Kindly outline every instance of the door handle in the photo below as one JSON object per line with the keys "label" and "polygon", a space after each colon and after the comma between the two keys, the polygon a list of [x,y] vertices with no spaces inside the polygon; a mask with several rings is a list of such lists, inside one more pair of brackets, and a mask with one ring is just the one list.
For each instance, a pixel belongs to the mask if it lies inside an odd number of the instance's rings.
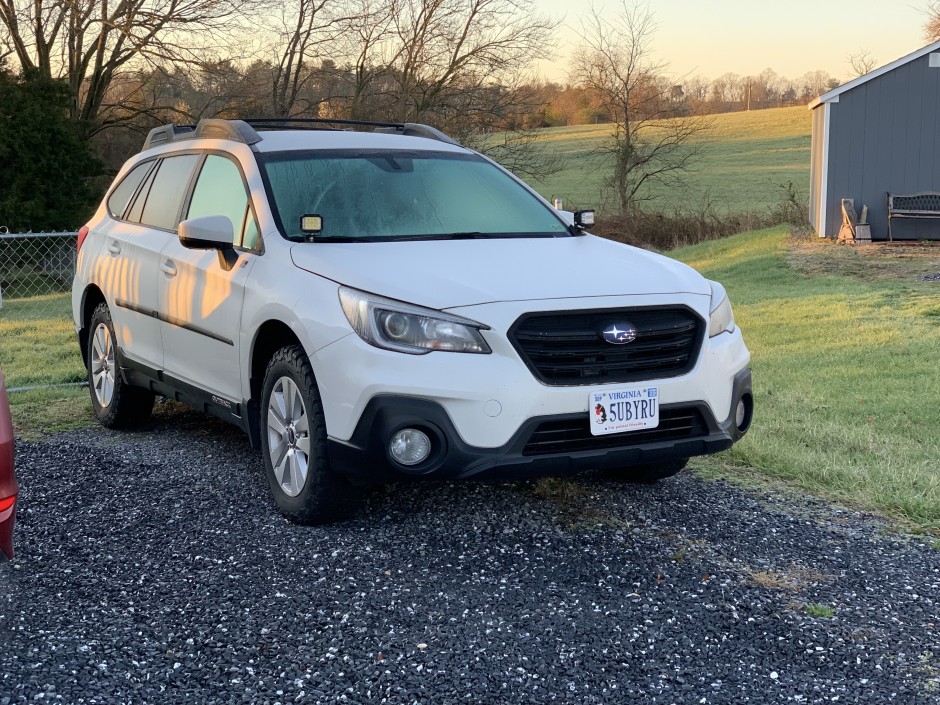
{"label": "door handle", "polygon": [[117,241],[112,241],[108,246],[108,250],[112,255],[117,255],[121,253],[121,248]]}
{"label": "door handle", "polygon": [[176,276],[178,271],[176,266],[172,260],[167,260],[161,264],[160,268],[163,273],[170,277]]}

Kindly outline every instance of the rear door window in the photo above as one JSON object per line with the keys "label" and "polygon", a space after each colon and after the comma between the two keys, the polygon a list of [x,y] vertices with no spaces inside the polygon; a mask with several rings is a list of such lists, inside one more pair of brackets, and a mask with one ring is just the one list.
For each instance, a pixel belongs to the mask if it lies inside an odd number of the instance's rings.
{"label": "rear door window", "polygon": [[164,158],[161,162],[147,196],[140,220],[141,224],[168,230],[175,230],[178,224],[181,205],[188,186],[192,172],[200,155],[188,154]]}
{"label": "rear door window", "polygon": [[122,219],[132,198],[138,187],[154,166],[155,161],[147,161],[136,166],[127,174],[109,196],[107,204],[108,210],[111,216],[118,219]]}

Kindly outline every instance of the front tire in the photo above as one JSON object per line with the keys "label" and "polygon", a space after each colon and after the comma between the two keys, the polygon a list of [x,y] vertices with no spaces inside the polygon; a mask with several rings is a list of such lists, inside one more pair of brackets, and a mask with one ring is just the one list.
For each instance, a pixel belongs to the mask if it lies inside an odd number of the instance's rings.
{"label": "front tire", "polygon": [[100,423],[107,428],[125,428],[136,425],[146,420],[151,414],[155,397],[153,392],[127,384],[121,374],[113,323],[107,304],[101,303],[95,309],[90,320],[87,353],[87,376],[93,409]]}
{"label": "front tire", "polygon": [[282,513],[293,522],[307,525],[331,523],[349,518],[358,508],[359,490],[332,470],[328,455],[324,414],[312,367],[301,346],[293,345],[278,349],[268,364],[262,389],[260,426],[267,479],[275,502]]}

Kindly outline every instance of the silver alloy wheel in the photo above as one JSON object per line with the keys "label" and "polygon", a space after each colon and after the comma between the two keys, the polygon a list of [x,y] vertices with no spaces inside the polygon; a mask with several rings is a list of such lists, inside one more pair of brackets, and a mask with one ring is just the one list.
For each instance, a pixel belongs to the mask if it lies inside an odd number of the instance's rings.
{"label": "silver alloy wheel", "polygon": [[290,497],[298,496],[306,484],[310,454],[310,441],[308,417],[302,396],[298,387],[292,379],[285,376],[275,382],[269,400],[267,417],[269,454],[275,477],[283,492]]}
{"label": "silver alloy wheel", "polygon": [[94,332],[92,345],[91,366],[93,388],[97,401],[102,408],[108,408],[113,398],[115,382],[115,355],[113,343],[109,328],[105,323],[99,323]]}

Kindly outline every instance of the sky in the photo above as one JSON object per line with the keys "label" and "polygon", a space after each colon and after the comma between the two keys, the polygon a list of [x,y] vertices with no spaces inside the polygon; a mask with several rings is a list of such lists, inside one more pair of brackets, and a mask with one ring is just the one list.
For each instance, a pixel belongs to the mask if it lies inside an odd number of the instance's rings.
{"label": "sky", "polygon": [[[922,34],[927,0],[647,0],[658,27],[653,44],[657,58],[666,62],[671,72],[680,79],[697,75],[712,79],[729,72],[750,76],[770,68],[789,79],[821,68],[842,81],[851,77],[847,56],[865,48],[882,66],[927,44]],[[532,0],[540,12],[565,20],[559,31],[562,36],[555,61],[542,61],[538,68],[542,78],[564,82],[568,70],[567,58],[574,49],[579,16],[587,13],[592,0]],[[594,5],[610,13],[620,6],[619,0],[594,0]]]}

